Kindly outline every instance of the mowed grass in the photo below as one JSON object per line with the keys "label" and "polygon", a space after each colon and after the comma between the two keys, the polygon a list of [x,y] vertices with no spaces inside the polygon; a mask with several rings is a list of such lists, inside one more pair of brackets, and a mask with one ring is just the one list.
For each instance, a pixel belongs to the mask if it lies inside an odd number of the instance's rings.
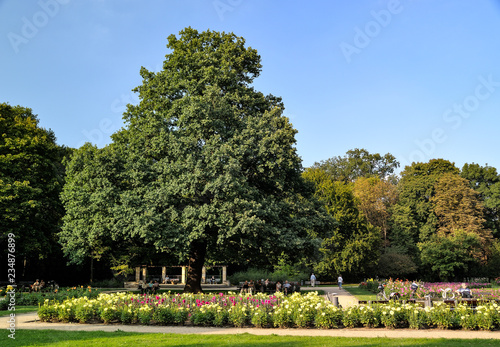
{"label": "mowed grass", "polygon": [[15,310],[14,311],[10,311],[6,310],[0,311],[0,317],[9,316],[10,316],[11,313],[18,314],[30,312],[35,312],[38,310],[38,306],[15,306]]}
{"label": "mowed grass", "polygon": [[249,346],[274,346],[278,347],[289,346],[306,346],[310,347],[323,346],[451,346],[455,347],[470,346],[480,347],[487,346],[498,346],[500,342],[496,340],[473,339],[469,340],[451,339],[429,339],[421,338],[413,339],[405,338],[401,339],[387,338],[357,338],[335,337],[286,336],[270,335],[262,336],[252,335],[247,333],[234,335],[154,334],[92,331],[94,332],[78,331],[34,330],[17,330],[15,336],[15,341],[7,337],[8,331],[1,332],[0,341],[0,346],[110,346],[191,346],[234,346],[238,347]]}
{"label": "mowed grass", "polygon": [[372,292],[365,289],[361,288],[360,289],[358,285],[346,285],[342,287],[351,294],[355,296],[358,300],[372,301],[377,300],[376,295],[376,294]]}

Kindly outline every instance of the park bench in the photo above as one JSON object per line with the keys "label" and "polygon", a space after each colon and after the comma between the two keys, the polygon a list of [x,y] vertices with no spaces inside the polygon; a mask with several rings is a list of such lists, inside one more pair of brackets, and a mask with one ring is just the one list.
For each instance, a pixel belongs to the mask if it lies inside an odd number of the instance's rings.
{"label": "park bench", "polygon": [[[268,286],[262,285],[262,289],[258,288],[257,287],[255,283],[254,284],[254,288],[252,289],[252,293],[261,292],[267,293],[270,294],[274,294],[276,291],[276,282],[269,282]],[[290,294],[294,292],[300,292],[300,282],[289,282],[291,285],[289,289],[288,294]],[[245,282],[239,282],[237,286],[237,289],[240,293],[243,288]],[[281,291],[284,291],[283,285],[282,283],[282,287]]]}

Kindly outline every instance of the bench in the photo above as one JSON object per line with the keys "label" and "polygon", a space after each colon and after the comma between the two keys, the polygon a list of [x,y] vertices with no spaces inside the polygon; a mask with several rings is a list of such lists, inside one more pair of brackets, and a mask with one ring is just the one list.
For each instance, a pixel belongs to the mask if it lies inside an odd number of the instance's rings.
{"label": "bench", "polygon": [[[255,283],[254,282],[254,286],[252,289],[249,287],[249,291],[251,289],[253,293],[257,292],[261,292],[270,294],[274,294],[276,291],[276,282],[270,282],[267,286],[263,284],[262,285],[260,289],[258,285],[259,284]],[[289,282],[291,285],[287,293],[288,294],[290,294],[296,292],[300,292],[300,282]],[[245,283],[246,282],[240,282],[237,286],[237,290],[241,292],[245,289],[243,287]],[[282,283],[282,286],[281,291],[284,292],[284,288]]]}

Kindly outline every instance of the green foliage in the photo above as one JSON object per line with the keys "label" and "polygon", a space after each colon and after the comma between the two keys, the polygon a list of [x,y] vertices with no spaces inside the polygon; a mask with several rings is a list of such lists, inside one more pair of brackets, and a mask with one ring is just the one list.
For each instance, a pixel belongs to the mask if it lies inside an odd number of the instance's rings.
{"label": "green foliage", "polygon": [[96,318],[98,314],[97,309],[94,305],[90,304],[89,304],[80,305],[76,307],[75,312],[75,318],[78,322],[82,323],[86,323]]}
{"label": "green foliage", "polygon": [[430,320],[432,324],[438,328],[443,329],[455,329],[460,326],[461,314],[456,310],[450,310],[449,306],[443,303],[436,303],[430,311]]}
{"label": "green foliage", "polygon": [[342,325],[342,319],[343,315],[342,310],[332,305],[327,305],[329,306],[324,306],[318,309],[316,314],[315,323],[317,328],[324,329],[340,328]]}
{"label": "green foliage", "polygon": [[131,309],[128,307],[123,307],[121,311],[120,317],[120,321],[124,324],[132,324],[137,318],[137,313],[136,311]]}
{"label": "green foliage", "polygon": [[446,280],[456,278],[461,278],[468,269],[470,265],[476,263],[475,255],[481,250],[481,240],[478,235],[459,230],[452,234],[448,235],[440,234],[433,235],[428,241],[417,244],[421,251],[422,262],[424,266],[429,266],[437,279]]}
{"label": "green foliage", "polygon": [[483,167],[477,164],[471,163],[473,164],[465,164],[462,169],[460,175],[464,178],[468,180],[471,188],[478,192],[485,209],[485,228],[492,230],[493,234],[498,237],[500,230],[500,174],[497,173],[497,169],[487,165]]}
{"label": "green foliage", "polygon": [[265,328],[272,327],[273,325],[273,311],[271,307],[266,305],[262,305],[254,310],[252,313],[251,318],[251,324],[259,328]]}
{"label": "green foliage", "polygon": [[118,319],[121,315],[122,314],[116,307],[112,306],[108,307],[104,307],[100,313],[100,317],[102,321],[106,324],[108,324],[113,321]]}
{"label": "green foliage", "polygon": [[[63,157],[70,151],[65,148],[57,146],[54,132],[39,127],[37,116],[28,108],[0,103],[0,238],[5,245],[8,234],[13,234],[16,241],[15,251],[17,259],[27,259],[27,264],[39,262],[57,251],[57,245],[55,235],[59,227],[60,219],[64,212],[59,197],[63,183],[64,169],[61,163]],[[2,247],[1,254],[6,253],[6,247]]]}
{"label": "green foliage", "polygon": [[248,259],[257,265],[271,265],[284,250],[293,260],[301,254],[314,253],[313,236],[320,232],[325,219],[312,197],[313,190],[301,177],[301,160],[296,151],[295,130],[283,113],[284,106],[280,98],[255,91],[250,85],[261,70],[260,57],[255,49],[245,47],[245,40],[231,33],[201,32],[186,27],[178,37],[170,35],[167,46],[171,51],[166,56],[162,71],[155,73],[142,69],[143,84],[134,90],[139,94],[140,104],[128,106],[124,116],[126,126],[113,136],[113,144],[100,151],[88,145],[81,149],[68,164],[68,182],[63,197],[67,211],[61,238],[66,253],[77,262],[89,255],[95,256],[131,244],[146,244],[151,249],[170,254],[181,261],[190,260],[186,291],[200,291],[201,270],[206,260],[230,262]]}
{"label": "green foliage", "polygon": [[50,322],[53,318],[57,316],[57,306],[49,305],[44,305],[40,306],[37,312],[38,316],[42,322]]}
{"label": "green foliage", "polygon": [[169,325],[174,323],[175,321],[175,310],[167,306],[160,306],[154,311],[153,318],[156,322],[157,324],[162,325]]}
{"label": "green foliage", "polygon": [[434,205],[434,212],[438,219],[438,231],[444,233],[452,233],[456,230],[462,230],[466,232],[476,234],[482,239],[483,245],[487,245],[491,238],[491,231],[484,228],[484,213],[482,204],[478,198],[479,193],[470,188],[466,179],[454,174],[443,174],[436,183],[435,190],[435,194],[430,200]]}
{"label": "green foliage", "polygon": [[398,277],[410,277],[408,276],[417,272],[418,268],[410,256],[404,254],[393,252],[389,249],[387,253],[381,254],[378,264],[376,268],[376,272],[374,275],[380,276],[381,278]]}
{"label": "green foliage", "polygon": [[342,320],[343,325],[348,328],[352,328],[361,327],[363,324],[361,320],[361,316],[360,311],[361,307],[359,306],[352,306],[343,311]]}
{"label": "green foliage", "polygon": [[435,192],[435,185],[437,181],[443,174],[448,173],[458,174],[459,170],[451,162],[441,159],[434,159],[426,163],[414,163],[410,166],[407,166],[401,173],[401,179],[398,184],[399,200],[393,212],[393,227],[401,230],[401,235],[407,235],[413,238],[411,243],[415,244],[420,241],[424,241],[431,235],[435,233],[437,225],[437,220],[434,215],[434,207],[430,200]]}
{"label": "green foliage", "polygon": [[380,230],[368,223],[358,209],[358,203],[353,193],[353,185],[333,180],[327,173],[319,169],[307,169],[302,176],[315,184],[316,190],[316,195],[320,201],[324,203],[327,211],[334,219],[336,223],[332,227],[331,231],[323,240],[320,250],[323,254],[323,259],[316,265],[316,272],[324,275],[348,271],[362,273],[369,264],[376,263],[381,241]]}
{"label": "green foliage", "polygon": [[360,321],[363,325],[365,327],[371,328],[375,328],[380,326],[382,322],[381,315],[382,317],[382,311],[380,306],[360,306],[358,312]]}
{"label": "green foliage", "polygon": [[244,305],[237,305],[231,307],[228,312],[228,322],[236,327],[243,327],[245,326],[249,323],[250,319],[250,310]]}
{"label": "green foliage", "polygon": [[394,156],[388,153],[383,156],[377,153],[371,154],[365,149],[348,150],[344,157],[334,157],[313,165],[313,168],[317,168],[327,173],[335,181],[353,182],[360,177],[378,177],[381,179],[389,178],[399,166],[399,163]]}

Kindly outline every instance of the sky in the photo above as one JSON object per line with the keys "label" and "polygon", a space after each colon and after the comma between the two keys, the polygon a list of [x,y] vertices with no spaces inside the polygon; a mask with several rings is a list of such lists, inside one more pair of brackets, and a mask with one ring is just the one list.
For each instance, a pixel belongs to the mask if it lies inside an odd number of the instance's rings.
{"label": "sky", "polygon": [[244,38],[247,45],[257,50],[262,59],[262,73],[252,84],[258,91],[283,97],[285,113],[297,131],[297,151],[306,167],[335,156],[344,156],[349,149],[363,148],[372,153],[392,153],[403,166],[436,158],[448,159],[460,168],[466,163],[488,164],[500,170],[500,25],[500,0],[356,0],[303,1],[291,0],[119,0],[0,0],[0,101],[31,108],[40,120],[40,126],[54,131],[58,144],[78,148],[87,141],[101,147],[111,142],[110,135],[124,126],[122,115],[126,104],[140,101],[132,89],[142,83],[139,73],[141,66],[158,72],[167,53],[167,37],[189,26],[200,31],[210,30],[232,32]]}

